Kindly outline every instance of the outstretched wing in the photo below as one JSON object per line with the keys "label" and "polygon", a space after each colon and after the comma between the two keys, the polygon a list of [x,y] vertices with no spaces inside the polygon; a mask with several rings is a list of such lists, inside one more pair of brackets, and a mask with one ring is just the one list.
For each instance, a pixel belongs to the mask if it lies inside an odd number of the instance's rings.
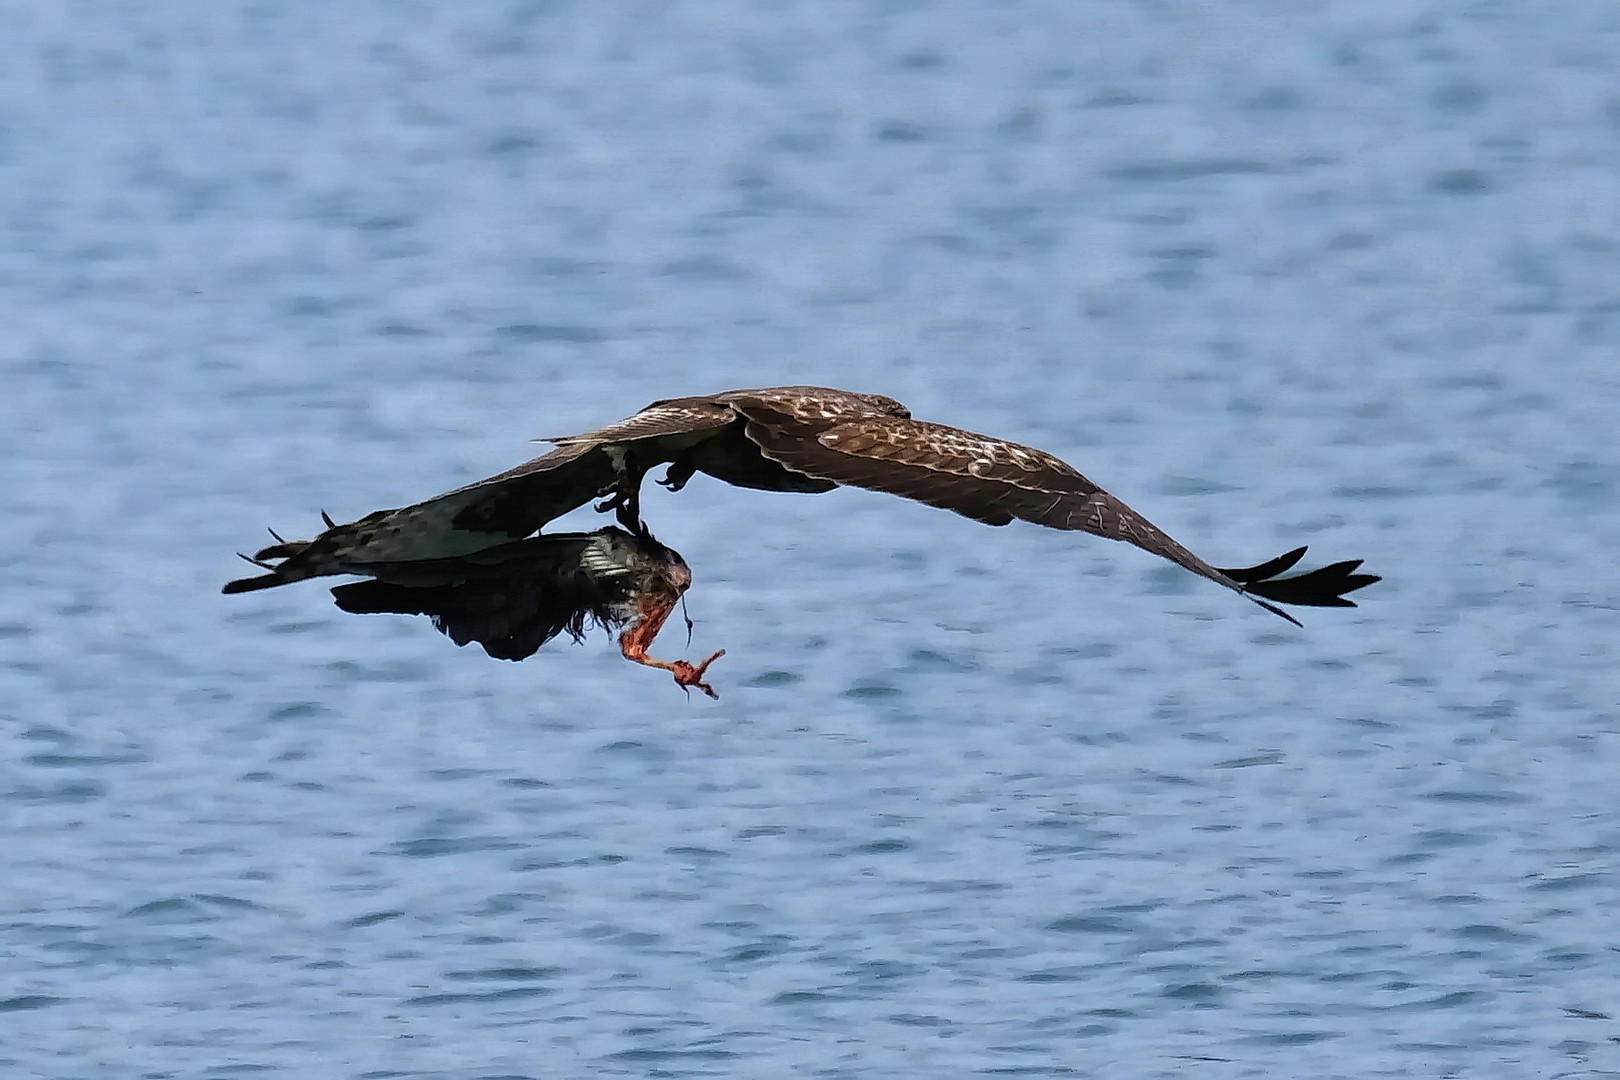
{"label": "outstretched wing", "polygon": [[734,421],[737,415],[719,399],[708,395],[656,401],[633,415],[612,425],[577,435],[549,437],[544,440],[565,447],[585,445],[621,445],[669,439],[694,442]]}
{"label": "outstretched wing", "polygon": [[400,509],[377,511],[351,523],[332,525],[312,541],[280,542],[257,553],[253,561],[272,571],[268,574],[231,582],[223,588],[226,593],[253,591],[321,575],[347,573],[356,564],[447,558],[469,554],[533,533],[547,522],[586,503],[615,481],[615,464],[601,447],[584,444],[559,448],[503,474]]}
{"label": "outstretched wing", "polygon": [[629,475],[636,483],[645,469],[673,459],[682,450],[736,420],[736,413],[708,398],[686,398],[657,403],[622,422],[597,431],[549,440],[558,444],[554,450],[510,470],[407,507],[375,512],[357,521],[331,527],[311,541],[280,542],[255,555],[272,573],[227,583],[226,593],[252,591],[321,575],[351,572],[356,565],[459,557],[532,534],[556,518],[617,487]]}
{"label": "outstretched wing", "polygon": [[[1199,558],[1156,526],[1063,461],[1044,451],[953,427],[898,417],[868,415],[820,426],[805,423],[762,404],[742,403],[733,405],[748,418],[746,434],[766,456],[788,468],[831,481],[903,496],[993,525],[1004,525],[1015,519],[1057,529],[1084,531],[1102,537],[1129,542],[1242,594],[1292,622],[1292,617],[1257,597],[1271,595],[1281,583],[1266,580],[1288,566],[1261,575],[1267,564],[1231,575]],[[1341,594],[1378,579],[1349,573],[1357,565],[1339,564],[1323,577],[1283,579],[1298,584],[1275,597],[1282,602],[1300,604],[1350,604]]]}
{"label": "outstretched wing", "polygon": [[419,513],[448,514],[451,528],[509,539],[526,536],[608,490],[629,471],[638,482],[641,471],[673,459],[677,452],[735,421],[733,410],[708,398],[696,397],[656,402],[627,419],[595,431],[546,439],[558,448],[510,470],[407,509]]}
{"label": "outstretched wing", "polygon": [[831,425],[817,433],[766,413],[749,413],[748,435],[767,456],[792,469],[841,483],[899,495],[994,525],[1005,525],[1016,518],[1056,529],[1083,531],[1135,544],[1225,584],[1235,584],[1066,463],[1044,451],[941,424],[891,417],[863,417]]}
{"label": "outstretched wing", "polygon": [[642,470],[672,459],[676,448],[701,439],[736,419],[734,412],[708,398],[687,398],[657,402],[621,422],[587,433],[545,439],[558,445],[555,450],[506,471],[397,513],[412,514],[419,522],[431,517],[448,520],[450,528],[508,539],[526,536],[610,489],[625,471],[628,458]]}

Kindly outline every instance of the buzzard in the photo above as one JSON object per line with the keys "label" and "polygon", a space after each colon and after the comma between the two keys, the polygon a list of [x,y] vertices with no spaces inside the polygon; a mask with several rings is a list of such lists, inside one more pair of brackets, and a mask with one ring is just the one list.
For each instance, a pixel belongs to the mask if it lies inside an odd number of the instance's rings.
{"label": "buzzard", "polygon": [[811,387],[791,387],[658,401],[622,422],[585,434],[548,439],[557,449],[507,471],[411,506],[375,512],[342,526],[327,519],[327,530],[310,542],[279,543],[258,553],[258,560],[279,560],[272,575],[230,583],[226,592],[250,591],[321,575],[346,573],[355,562],[401,561],[468,554],[534,533],[554,519],[600,497],[608,497],[599,510],[615,509],[621,526],[634,533],[640,526],[639,489],[646,472],[662,464],[671,466],[662,484],[677,491],[699,470],[738,486],[778,491],[825,492],[839,483],[779,463],[766,455],[750,430],[751,402],[764,418],[773,405],[808,423],[865,417],[909,418],[908,410],[889,398]]}
{"label": "buzzard", "polygon": [[[660,484],[678,492],[698,471],[743,488],[817,494],[845,484],[895,494],[997,526],[1017,520],[1129,542],[1235,591],[1298,626],[1298,621],[1276,605],[1355,607],[1344,595],[1380,580],[1354,559],[1284,578],[1307,550],[1302,547],[1249,568],[1218,568],[1206,562],[1069,465],[1044,451],[942,424],[913,419],[907,407],[888,397],[809,386],[790,386],[657,401],[623,421],[586,433],[549,439],[555,449],[514,469],[408,507],[372,513],[352,523],[329,527],[312,541],[279,541],[251,559],[270,573],[229,583],[227,593],[250,591],[326,574],[369,573],[379,564],[453,564],[531,535],[557,517],[597,499],[640,544],[653,543],[640,519],[639,489],[648,470],[668,465]],[[517,571],[503,571],[478,586],[486,594],[497,581],[512,582]]]}

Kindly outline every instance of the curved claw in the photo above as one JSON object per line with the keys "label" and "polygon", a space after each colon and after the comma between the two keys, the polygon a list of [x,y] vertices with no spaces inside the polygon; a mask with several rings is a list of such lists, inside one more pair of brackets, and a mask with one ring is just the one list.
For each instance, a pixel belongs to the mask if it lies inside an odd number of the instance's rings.
{"label": "curved claw", "polygon": [[700,664],[694,665],[684,660],[674,661],[670,667],[676,683],[689,692],[691,688],[697,688],[713,699],[718,699],[718,693],[702,679],[711,663],[726,654],[723,648],[711,655]]}
{"label": "curved claw", "polygon": [[672,461],[663,478],[656,481],[660,486],[673,493],[681,491],[688,482],[696,474],[696,468],[691,459]]}
{"label": "curved claw", "polygon": [[645,527],[640,520],[638,491],[621,489],[593,507],[598,514],[613,511],[620,525],[632,533],[644,532]]}

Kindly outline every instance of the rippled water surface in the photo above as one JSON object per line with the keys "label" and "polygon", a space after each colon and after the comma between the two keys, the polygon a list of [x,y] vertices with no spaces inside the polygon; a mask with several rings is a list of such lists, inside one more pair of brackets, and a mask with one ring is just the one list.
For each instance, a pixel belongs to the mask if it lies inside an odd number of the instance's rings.
{"label": "rippled water surface", "polygon": [[[1620,8],[1610,3],[660,3],[14,5],[0,17],[0,815],[0,1073],[43,1078],[943,1077],[974,1076],[1577,1077],[1620,1073],[1620,809],[1620,573]],[[1320,561],[1361,556],[1387,578],[1355,610],[1306,612],[1302,631],[1126,546],[1017,526],[1000,531],[866,492],[769,496],[699,478],[678,497],[649,488],[647,516],[694,567],[692,644],[671,627],[663,653],[726,650],[713,703],[623,662],[604,635],[511,666],[450,645],[418,619],[343,616],[317,584],[232,598],[217,593],[268,524],[289,535],[445,490],[530,457],[529,439],[599,425],[663,396],[801,381],[893,394],[919,414],[1057,451],[1218,564],[1254,562],[1305,541]]]}

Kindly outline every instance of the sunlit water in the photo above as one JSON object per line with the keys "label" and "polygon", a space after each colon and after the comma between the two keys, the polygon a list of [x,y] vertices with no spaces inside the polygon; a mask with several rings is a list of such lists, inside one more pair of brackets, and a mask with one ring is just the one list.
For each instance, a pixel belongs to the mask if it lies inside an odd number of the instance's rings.
{"label": "sunlit water", "polygon": [[[0,814],[0,1070],[6,1077],[347,1077],[1598,1076],[1620,1072],[1618,606],[1620,466],[1620,8],[1605,1],[1513,4],[688,3],[14,5],[0,20],[0,537]],[[677,497],[648,489],[648,519],[694,566],[691,645],[674,625],[658,644],[671,657],[724,649],[714,704],[622,661],[605,635],[510,666],[450,645],[420,619],[343,616],[318,583],[240,598],[217,595],[270,525],[290,536],[494,473],[536,452],[525,440],[611,421],[660,396],[805,381],[894,394],[920,414],[1053,449],[1218,564],[1247,563],[1308,541],[1317,560],[1362,557],[1387,578],[1353,611],[1305,612],[1303,631],[1126,546],[1017,526],[999,531],[879,495],[769,496],[699,479]]]}

